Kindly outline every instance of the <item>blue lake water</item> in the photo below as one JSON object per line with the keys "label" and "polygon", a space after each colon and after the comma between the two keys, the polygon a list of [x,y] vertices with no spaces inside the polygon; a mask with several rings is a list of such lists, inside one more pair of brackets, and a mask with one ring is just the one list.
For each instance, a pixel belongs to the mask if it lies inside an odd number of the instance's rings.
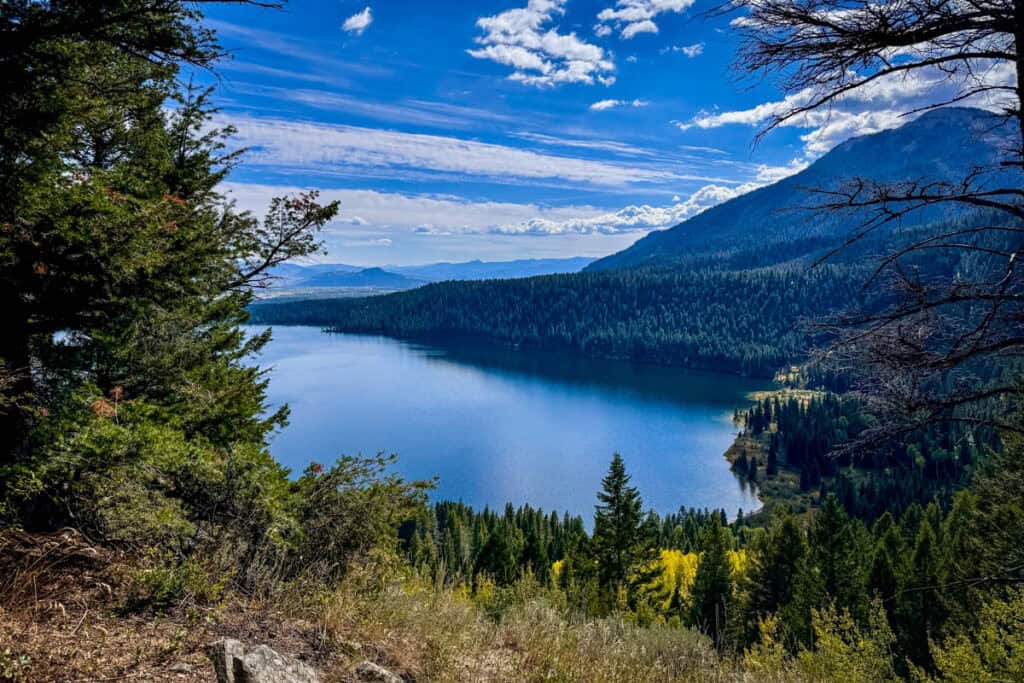
{"label": "blue lake water", "polygon": [[257,360],[270,369],[269,399],[273,405],[290,404],[290,425],[271,440],[271,451],[278,460],[298,473],[312,461],[328,463],[341,454],[398,453],[398,472],[409,478],[441,478],[433,498],[460,500],[477,507],[525,503],[591,517],[597,489],[614,451],[621,453],[646,505],[666,514],[682,506],[724,508],[730,515],[758,508],[755,492],[731,473],[723,454],[734,437],[732,410],[746,404],[746,394],[767,385],[738,377],[642,364],[476,346],[433,347],[374,336],[326,334],[312,327],[275,327],[274,338]]}

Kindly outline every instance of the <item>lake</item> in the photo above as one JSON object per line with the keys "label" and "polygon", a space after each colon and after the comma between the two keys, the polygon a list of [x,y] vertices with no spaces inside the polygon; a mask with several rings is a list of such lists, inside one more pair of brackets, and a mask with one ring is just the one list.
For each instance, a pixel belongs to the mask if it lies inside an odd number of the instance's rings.
{"label": "lake", "polygon": [[398,472],[410,479],[441,477],[433,498],[460,500],[476,507],[528,504],[591,517],[600,483],[614,451],[621,453],[646,505],[662,513],[676,511],[680,506],[722,508],[731,515],[759,507],[754,490],[731,473],[723,454],[734,438],[733,409],[746,405],[748,392],[767,387],[765,383],[733,376],[627,362],[590,359],[568,355],[465,345],[434,347],[375,336],[325,334],[315,327],[274,327],[274,338],[257,359],[262,367],[271,367],[269,397],[272,405],[290,404],[290,425],[272,438],[271,451],[280,462],[298,472],[314,461],[328,464],[341,454],[398,453]]}

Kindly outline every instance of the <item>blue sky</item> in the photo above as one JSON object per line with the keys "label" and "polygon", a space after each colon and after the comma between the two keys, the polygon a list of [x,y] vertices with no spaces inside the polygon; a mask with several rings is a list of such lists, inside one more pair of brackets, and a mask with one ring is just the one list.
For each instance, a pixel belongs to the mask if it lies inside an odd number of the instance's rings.
{"label": "blue sky", "polygon": [[341,216],[325,230],[329,261],[370,265],[608,254],[623,248],[651,230],[670,226],[708,206],[799,169],[846,137],[899,125],[898,111],[915,89],[904,84],[843,105],[827,117],[809,117],[772,133],[754,147],[754,137],[768,116],[786,103],[774,84],[739,78],[731,69],[737,43],[727,18],[708,20],[701,13],[717,0],[434,0],[292,0],[283,11],[216,5],[206,16],[234,57],[221,65],[216,93],[221,122],[236,126],[238,143],[252,149],[245,164],[233,174],[227,186],[241,206],[260,213],[274,193],[319,188],[324,198],[341,200]]}

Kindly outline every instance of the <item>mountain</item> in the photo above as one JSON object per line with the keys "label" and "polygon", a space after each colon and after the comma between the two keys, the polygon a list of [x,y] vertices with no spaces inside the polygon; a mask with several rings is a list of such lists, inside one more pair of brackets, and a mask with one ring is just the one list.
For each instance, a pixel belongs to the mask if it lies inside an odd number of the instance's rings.
{"label": "mountain", "polygon": [[[974,166],[990,164],[999,158],[1000,148],[1010,132],[995,115],[978,109],[949,107],[927,112],[899,128],[849,139],[799,173],[711,208],[672,228],[650,233],[627,249],[592,263],[588,271],[677,263],[703,257],[721,258],[747,251],[753,265],[765,265],[766,255],[775,252],[783,260],[822,250],[832,245],[858,223],[858,215],[823,214],[799,209],[822,201],[807,190],[811,188],[833,189],[845,179],[860,177],[886,182],[922,179],[960,181]],[[908,215],[900,227],[953,218],[946,209]]]}
{"label": "mountain", "polygon": [[275,278],[274,289],[292,288],[306,286],[305,282],[312,278],[334,273],[354,273],[360,271],[362,267],[343,264],[323,264],[301,265],[289,263],[282,263],[271,269],[270,275]]}
{"label": "mountain", "polygon": [[415,279],[379,268],[373,267],[354,272],[342,270],[321,272],[305,279],[301,282],[301,287],[363,287],[387,289],[408,289],[425,284],[423,280]]}
{"label": "mountain", "polygon": [[393,289],[405,289],[431,282],[450,280],[472,280],[505,279],[578,272],[596,259],[589,257],[571,257],[565,258],[523,259],[507,261],[488,262],[477,260],[466,262],[443,262],[409,266],[386,265],[378,268],[366,268],[345,264],[316,264],[308,265],[282,264],[274,268],[271,274],[278,279],[273,286],[275,290],[322,287],[371,287]]}

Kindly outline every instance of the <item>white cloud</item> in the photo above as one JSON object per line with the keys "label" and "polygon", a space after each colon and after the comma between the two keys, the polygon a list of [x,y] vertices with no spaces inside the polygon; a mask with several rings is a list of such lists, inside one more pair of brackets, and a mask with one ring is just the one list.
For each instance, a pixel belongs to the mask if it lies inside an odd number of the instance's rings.
{"label": "white cloud", "polygon": [[599,22],[594,31],[599,35],[607,35],[612,31],[612,27],[619,30],[621,39],[630,39],[641,33],[658,33],[658,25],[652,20],[664,13],[682,13],[694,5],[694,0],[618,0],[614,8],[605,8],[597,16]]}
{"label": "white cloud", "polygon": [[637,184],[670,182],[677,180],[712,180],[698,175],[681,174],[667,168],[552,155],[519,148],[452,137],[409,133],[352,126],[322,124],[238,115],[223,115],[216,123],[233,125],[238,131],[232,141],[240,147],[249,148],[248,164],[275,167],[283,171],[299,168],[305,173],[316,175],[359,175],[366,178],[368,169],[379,169],[393,178],[403,171],[481,176],[500,182],[566,182],[609,187],[624,187]]}
{"label": "white cloud", "polygon": [[557,220],[546,217],[535,217],[526,221],[498,226],[494,231],[501,234],[532,235],[587,234],[617,234],[627,232],[648,231],[671,227],[713,206],[756,188],[758,184],[751,183],[735,187],[708,185],[699,189],[684,200],[674,197],[672,205],[661,207],[646,205],[631,205],[619,210],[598,215]]}
{"label": "white cloud", "polygon": [[378,238],[374,239],[363,239],[347,240],[341,243],[343,246],[350,247],[389,247],[393,245],[393,240],[389,238]]}
{"label": "white cloud", "polygon": [[529,132],[512,133],[516,137],[548,146],[589,149],[609,152],[624,156],[651,157],[656,157],[658,152],[611,140],[567,138]]}
{"label": "white cloud", "polygon": [[[359,226],[359,239],[376,239],[384,230],[396,230],[421,235],[481,234],[497,232],[501,226],[542,218],[556,222],[598,216],[606,211],[589,206],[546,207],[537,204],[488,201],[470,201],[457,197],[378,192],[373,190],[323,189],[320,195],[321,202],[340,201],[340,216],[325,229],[328,235],[344,236],[351,235],[355,216],[360,216],[363,222]],[[308,189],[296,186],[227,182],[221,186],[237,203],[240,208],[261,216],[273,196],[293,195]]]}
{"label": "white cloud", "polygon": [[377,102],[361,97],[351,96],[332,91],[307,88],[267,86],[255,83],[243,83],[248,94],[257,94],[329,111],[343,111],[377,120],[405,123],[448,129],[453,128],[476,128],[496,122],[508,123],[517,120],[510,116],[485,109],[409,98],[392,103]]}
{"label": "white cloud", "polygon": [[[522,204],[490,201],[475,202],[460,198],[375,192],[371,190],[321,190],[320,201],[340,201],[340,217],[325,229],[327,239],[343,239],[349,234],[348,247],[359,241],[361,246],[385,246],[384,241],[394,238],[394,231],[421,236],[482,235],[548,236],[553,235],[616,235],[668,228],[717,204],[759,187],[761,183],[748,183],[737,187],[729,187],[713,184],[701,187],[683,200],[677,195],[670,206],[638,205],[611,211],[591,206],[546,207],[531,203]],[[241,208],[261,215],[272,196],[294,194],[308,188],[228,182],[222,186]],[[359,226],[358,236],[352,235],[352,215],[362,216],[366,222]],[[391,237],[378,237],[383,232]]]}
{"label": "white cloud", "polygon": [[773,183],[800,172],[807,168],[810,164],[806,159],[794,159],[789,164],[782,166],[759,165],[757,169],[756,178],[759,183],[768,184]]}
{"label": "white cloud", "polygon": [[[800,136],[804,144],[804,154],[809,158],[818,157],[847,139],[899,127],[918,114],[908,114],[939,103],[953,100],[964,86],[938,67],[877,79],[849,91],[826,106],[794,116],[783,122],[782,126],[808,130]],[[745,110],[702,112],[687,122],[673,121],[683,132],[692,128],[710,129],[728,125],[765,126],[775,118],[816,102],[820,94],[809,88],[790,95],[781,100],[766,102]],[[981,81],[990,85],[1011,85],[1016,81],[1013,65],[989,63],[987,69],[976,63],[973,70],[981,80],[970,83],[967,87],[977,87]],[[1005,104],[996,97],[986,94],[959,100],[956,104],[998,110]]]}
{"label": "white cloud", "polygon": [[601,84],[608,85],[614,83],[615,65],[601,47],[585,42],[572,33],[560,34],[557,26],[550,26],[556,17],[562,15],[567,0],[528,0],[527,7],[508,10],[493,16],[479,18],[477,25],[485,33],[474,41],[482,47],[466,51],[476,59],[487,59],[512,68],[509,78],[527,85],[549,87],[568,83]]}
{"label": "white cloud", "polygon": [[602,111],[615,108],[622,107],[642,108],[648,106],[649,102],[645,100],[637,99],[631,100],[606,99],[592,103],[589,108],[594,111]]}
{"label": "white cloud", "polygon": [[368,5],[363,11],[351,16],[344,21],[342,28],[343,30],[358,36],[361,36],[372,23],[373,19],[371,9]]}
{"label": "white cloud", "polygon": [[621,31],[621,37],[624,39],[630,39],[641,33],[650,33],[654,34],[658,33],[658,27],[652,20],[644,20],[627,24]]}
{"label": "white cloud", "polygon": [[[346,246],[384,246],[401,233],[423,237],[469,235],[534,236],[572,235],[613,236],[669,228],[713,206],[802,170],[807,163],[794,162],[784,167],[759,166],[756,180],[732,187],[711,182],[682,199],[677,193],[669,206],[633,205],[612,211],[588,205],[575,205],[554,207],[535,204],[489,201],[471,201],[460,197],[377,192],[372,190],[321,189],[320,201],[340,201],[340,215],[324,230],[329,242],[349,238]],[[221,187],[242,209],[261,215],[272,197],[288,194],[293,195],[310,188],[233,182],[226,182]]]}
{"label": "white cloud", "polygon": [[670,52],[682,53],[688,58],[694,58],[703,54],[705,47],[705,43],[703,42],[682,46],[669,46],[661,49],[662,54]]}

